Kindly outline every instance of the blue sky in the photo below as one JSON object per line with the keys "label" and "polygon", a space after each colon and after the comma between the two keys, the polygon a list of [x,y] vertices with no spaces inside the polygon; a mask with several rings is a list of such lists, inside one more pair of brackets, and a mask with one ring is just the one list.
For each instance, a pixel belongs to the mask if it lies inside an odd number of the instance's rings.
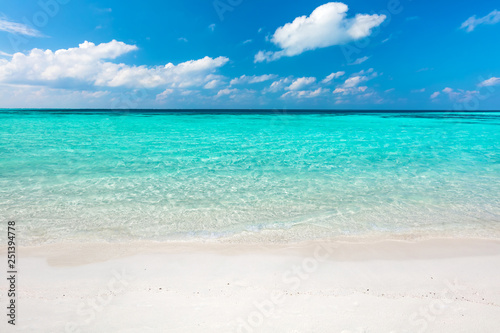
{"label": "blue sky", "polygon": [[305,1],[244,0],[150,1],[144,2],[128,1],[25,0],[3,2],[0,6],[0,108],[211,108],[417,109],[486,110],[500,109],[500,14],[497,1],[481,1],[458,4],[454,1],[421,1],[399,0],[345,1],[341,3],[311,0]]}

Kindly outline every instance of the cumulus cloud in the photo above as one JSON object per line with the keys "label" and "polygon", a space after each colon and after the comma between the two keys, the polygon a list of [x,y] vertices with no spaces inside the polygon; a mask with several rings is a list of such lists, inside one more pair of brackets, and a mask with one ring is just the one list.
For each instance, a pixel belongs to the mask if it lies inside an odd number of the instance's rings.
{"label": "cumulus cloud", "polygon": [[368,80],[369,79],[365,76],[353,76],[355,77],[351,77],[346,80],[343,86],[347,88],[355,87],[359,85],[360,83]]}
{"label": "cumulus cloud", "polygon": [[167,99],[169,95],[170,95],[175,91],[172,89],[167,89],[161,93],[157,95],[156,96],[156,101],[162,102],[166,100]]}
{"label": "cumulus cloud", "polygon": [[284,89],[286,85],[293,81],[289,78],[282,78],[279,80],[275,81],[271,84],[269,88],[266,89],[262,92],[271,92],[273,93]]}
{"label": "cumulus cloud", "polygon": [[266,75],[261,75],[259,76],[255,75],[251,76],[243,75],[237,78],[235,78],[230,81],[230,85],[243,84],[251,84],[263,82],[274,79],[278,76],[277,75],[271,74],[264,74]]}
{"label": "cumulus cloud", "polygon": [[219,90],[216,96],[216,98],[218,98],[222,96],[236,94],[239,90],[235,88],[232,89],[226,88],[225,89]]}
{"label": "cumulus cloud", "polygon": [[202,86],[217,78],[213,73],[216,69],[227,63],[229,59],[224,57],[213,58],[207,57],[197,60],[191,60],[176,65],[169,63],[163,66],[131,66],[122,63],[118,64],[105,60],[111,60],[138,49],[136,46],[113,40],[112,42],[96,45],[90,42],[81,43],[78,48],[62,49],[56,51],[36,49],[31,50],[28,54],[18,53],[14,54],[10,60],[0,58],[0,82],[47,85],[60,85],[68,82],[105,87],[153,88],[160,87],[179,88],[193,86]]}
{"label": "cumulus cloud", "polygon": [[284,54],[280,52],[266,51],[260,51],[255,55],[254,60],[254,62],[257,63],[261,62],[268,61],[268,62],[276,60],[282,57],[283,55]]}
{"label": "cumulus cloud", "polygon": [[[316,78],[312,77],[303,77],[294,79],[293,77],[287,77],[285,78],[281,78],[275,81],[267,88],[262,91],[264,93],[274,93],[285,90],[290,92],[303,90],[307,87],[316,82]],[[286,94],[286,96],[296,95],[295,94]]]}
{"label": "cumulus cloud", "polygon": [[[463,103],[470,101],[473,97],[479,94],[479,91],[468,91],[461,89],[457,89],[455,90],[449,87],[447,87],[442,90],[442,93],[446,94],[452,102],[456,102]],[[434,99],[440,95],[440,92],[435,92],[430,98]]]}
{"label": "cumulus cloud", "polygon": [[378,15],[358,14],[352,18],[347,18],[348,5],[338,2],[331,2],[318,7],[308,16],[297,17],[294,21],[278,28],[274,33],[270,41],[281,49],[280,51],[260,51],[255,55],[254,62],[273,61],[285,56],[289,57],[298,55],[306,51],[337,45],[343,44],[369,36],[374,28],[378,26],[386,19],[386,15]]}
{"label": "cumulus cloud", "polygon": [[468,32],[472,32],[476,27],[482,24],[487,24],[491,25],[500,22],[500,11],[496,10],[493,10],[492,12],[485,16],[477,19],[476,15],[473,16],[469,18],[464,22],[462,24],[460,28],[464,29]]}
{"label": "cumulus cloud", "polygon": [[219,100],[228,99],[232,101],[233,102],[237,103],[245,101],[255,101],[255,90],[245,89],[230,88],[226,88],[218,91],[218,93],[212,98],[215,100]]}
{"label": "cumulus cloud", "polygon": [[491,86],[500,85],[500,78],[494,77],[491,78],[486,80],[478,84],[480,85],[477,86],[482,87],[487,87]]}
{"label": "cumulus cloud", "polygon": [[302,77],[293,81],[291,85],[285,89],[295,91],[301,90],[305,87],[315,82],[316,80],[316,78],[312,77]]}
{"label": "cumulus cloud", "polygon": [[0,31],[4,31],[9,33],[28,36],[33,37],[42,37],[43,35],[42,33],[37,30],[30,27],[24,24],[14,22],[10,21],[5,18],[0,18]]}
{"label": "cumulus cloud", "polygon": [[289,91],[285,93],[280,97],[283,98],[290,97],[297,98],[312,98],[320,96],[322,94],[329,92],[329,90],[324,88],[319,88],[315,90],[299,90]]}
{"label": "cumulus cloud", "polygon": [[371,69],[361,71],[353,74],[340,85],[332,92],[335,94],[342,94],[346,95],[351,94],[356,94],[367,91],[367,86],[360,86],[361,84],[374,78],[380,75],[372,69],[374,68],[369,68]]}
{"label": "cumulus cloud", "polygon": [[326,78],[321,81],[321,83],[326,84],[337,78],[341,77],[341,76],[345,75],[345,72],[343,71],[340,71],[332,73],[331,74],[326,77]]}
{"label": "cumulus cloud", "polygon": [[213,79],[204,85],[204,88],[207,89],[213,89],[219,86],[224,83],[221,80],[217,79]]}
{"label": "cumulus cloud", "polygon": [[358,87],[339,87],[334,90],[333,93],[336,94],[350,95],[364,92],[369,88],[366,86],[360,86]]}

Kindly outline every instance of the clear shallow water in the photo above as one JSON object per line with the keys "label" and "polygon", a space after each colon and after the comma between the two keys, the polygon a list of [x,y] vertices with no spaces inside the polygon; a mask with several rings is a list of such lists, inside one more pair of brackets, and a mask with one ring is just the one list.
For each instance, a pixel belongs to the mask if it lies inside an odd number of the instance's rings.
{"label": "clear shallow water", "polygon": [[305,240],[319,237],[393,235],[500,237],[500,113],[286,113],[186,112],[176,113],[103,111],[99,112],[12,111],[0,109],[0,217],[17,220],[20,242],[24,245],[63,241],[176,240],[238,237],[268,241]]}

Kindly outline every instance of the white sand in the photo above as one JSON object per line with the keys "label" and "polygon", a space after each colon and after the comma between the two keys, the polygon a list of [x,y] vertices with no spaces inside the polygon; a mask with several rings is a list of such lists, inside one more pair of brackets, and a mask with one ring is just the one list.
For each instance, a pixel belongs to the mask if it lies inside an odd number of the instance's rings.
{"label": "white sand", "polygon": [[[455,332],[499,332],[500,325],[500,242],[489,240],[432,240],[415,243],[389,241],[357,244],[333,242],[313,243],[267,247],[246,245],[182,244],[74,245],[62,244],[19,250],[17,327],[8,326],[6,314],[1,315],[0,332],[289,332]],[[5,312],[7,283],[0,283],[1,306]],[[1,258],[6,256],[3,248]]]}

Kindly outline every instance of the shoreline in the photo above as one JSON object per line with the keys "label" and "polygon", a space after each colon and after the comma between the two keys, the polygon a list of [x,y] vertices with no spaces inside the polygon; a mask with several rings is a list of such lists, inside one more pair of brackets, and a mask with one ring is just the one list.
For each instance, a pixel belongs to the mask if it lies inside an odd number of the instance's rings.
{"label": "shoreline", "polygon": [[[18,246],[17,250],[20,257],[34,257],[46,259],[49,264],[57,266],[89,264],[139,255],[158,254],[211,254],[229,256],[256,254],[285,255],[291,256],[295,255],[302,256],[310,255],[319,247],[331,249],[331,258],[337,260],[353,260],[357,261],[381,259],[386,260],[406,259],[411,260],[486,255],[500,254],[500,239],[480,238],[448,238],[440,237],[411,240],[388,238],[374,237],[372,238],[344,238],[322,239],[285,243],[255,243],[251,242],[237,243],[230,243],[215,241],[172,241],[160,242],[156,241],[108,242],[65,242],[28,246]],[[5,256],[7,248],[4,246],[0,248],[0,255]]]}

